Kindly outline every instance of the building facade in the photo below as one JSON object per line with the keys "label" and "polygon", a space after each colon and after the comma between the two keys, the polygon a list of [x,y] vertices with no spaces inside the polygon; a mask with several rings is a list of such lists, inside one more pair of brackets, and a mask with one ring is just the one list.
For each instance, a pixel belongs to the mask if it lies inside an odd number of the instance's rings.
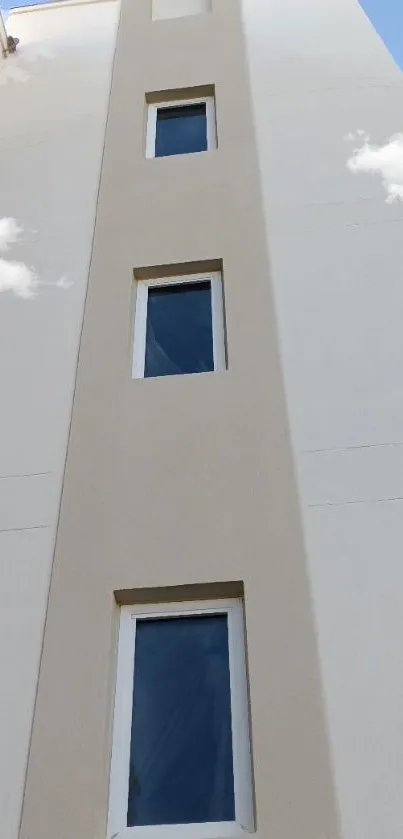
{"label": "building facade", "polygon": [[348,169],[352,138],[367,135],[381,143],[397,131],[402,76],[356,0],[211,0],[63,0],[13,11],[6,21],[7,34],[19,39],[16,52],[0,58],[0,280],[2,435],[0,446],[0,665],[4,687],[0,697],[0,821],[5,839],[166,839],[211,839],[255,833],[262,839],[400,839],[403,827],[403,718],[400,640],[403,630],[401,415],[401,205],[386,203],[381,181]]}

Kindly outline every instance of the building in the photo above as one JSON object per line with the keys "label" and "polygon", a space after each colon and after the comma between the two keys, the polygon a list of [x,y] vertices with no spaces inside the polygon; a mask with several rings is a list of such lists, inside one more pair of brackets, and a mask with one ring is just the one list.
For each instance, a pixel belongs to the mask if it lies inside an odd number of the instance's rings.
{"label": "building", "polygon": [[[387,204],[380,178],[354,174],[347,165],[357,129],[382,143],[398,130],[403,77],[356,0],[61,0],[14,10],[0,33],[0,296],[2,431],[0,446],[0,835],[6,839],[189,839],[215,839],[255,832],[258,839],[401,839],[403,827],[402,517],[402,211],[398,203]],[[20,41],[11,55],[7,35]]]}

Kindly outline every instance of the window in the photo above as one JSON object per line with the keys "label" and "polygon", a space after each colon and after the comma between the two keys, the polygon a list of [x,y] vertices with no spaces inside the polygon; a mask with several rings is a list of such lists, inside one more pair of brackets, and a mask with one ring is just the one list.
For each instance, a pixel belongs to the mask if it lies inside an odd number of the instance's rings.
{"label": "window", "polygon": [[193,98],[187,100],[169,101],[159,104],[149,104],[148,109],[147,139],[146,152],[146,157],[161,157],[186,154],[210,150],[216,147],[216,135],[214,97]]}
{"label": "window", "polygon": [[170,375],[225,370],[225,352],[222,286],[220,272],[207,275],[200,274],[137,282],[137,289],[134,327],[133,378],[146,378]]}
{"label": "window", "polygon": [[211,11],[211,0],[152,0],[152,16],[153,20],[172,18],[199,14]]}
{"label": "window", "polygon": [[109,838],[118,833],[119,839],[151,839],[169,837],[177,839],[212,839],[216,837],[237,837],[253,830],[253,811],[244,634],[242,601],[230,600],[122,608],[120,625],[110,789]]}

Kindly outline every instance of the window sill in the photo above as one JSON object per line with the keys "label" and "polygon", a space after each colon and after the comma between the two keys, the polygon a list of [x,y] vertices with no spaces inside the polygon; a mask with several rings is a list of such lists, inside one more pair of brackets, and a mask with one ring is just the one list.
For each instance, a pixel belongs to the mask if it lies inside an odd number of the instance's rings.
{"label": "window sill", "polygon": [[240,839],[254,832],[245,828],[238,822],[215,822],[211,823],[176,825],[161,825],[146,827],[127,827],[119,832],[111,834],[107,839]]}

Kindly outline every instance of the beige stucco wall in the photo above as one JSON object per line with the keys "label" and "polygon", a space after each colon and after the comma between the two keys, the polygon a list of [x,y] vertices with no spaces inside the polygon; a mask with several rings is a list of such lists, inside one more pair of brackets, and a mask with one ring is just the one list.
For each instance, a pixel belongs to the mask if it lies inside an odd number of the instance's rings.
{"label": "beige stucco wall", "polygon": [[[78,377],[26,790],[21,839],[53,839],[57,828],[58,839],[105,839],[117,613],[114,592],[161,586],[244,580],[247,627],[258,837],[321,839],[338,836],[304,551],[283,394],[241,20],[239,4],[233,0],[218,0],[211,14],[151,23],[148,0],[123,1]],[[226,373],[132,381],[131,376],[133,268],[202,260],[223,259],[229,363]],[[215,84],[219,146],[213,153],[153,160],[144,158],[145,94],[154,90]]]}
{"label": "beige stucco wall", "polygon": [[0,328],[2,352],[0,358],[1,427],[0,450],[0,835],[6,839],[17,839],[50,574],[73,395],[78,346],[86,290],[118,9],[116,2],[35,9],[11,14],[7,23],[10,34],[20,37],[19,53],[0,62],[0,219],[14,217],[22,229],[19,240],[0,255],[8,263],[17,261],[35,268],[40,282],[32,299],[24,299],[2,285],[8,267],[0,266]]}

